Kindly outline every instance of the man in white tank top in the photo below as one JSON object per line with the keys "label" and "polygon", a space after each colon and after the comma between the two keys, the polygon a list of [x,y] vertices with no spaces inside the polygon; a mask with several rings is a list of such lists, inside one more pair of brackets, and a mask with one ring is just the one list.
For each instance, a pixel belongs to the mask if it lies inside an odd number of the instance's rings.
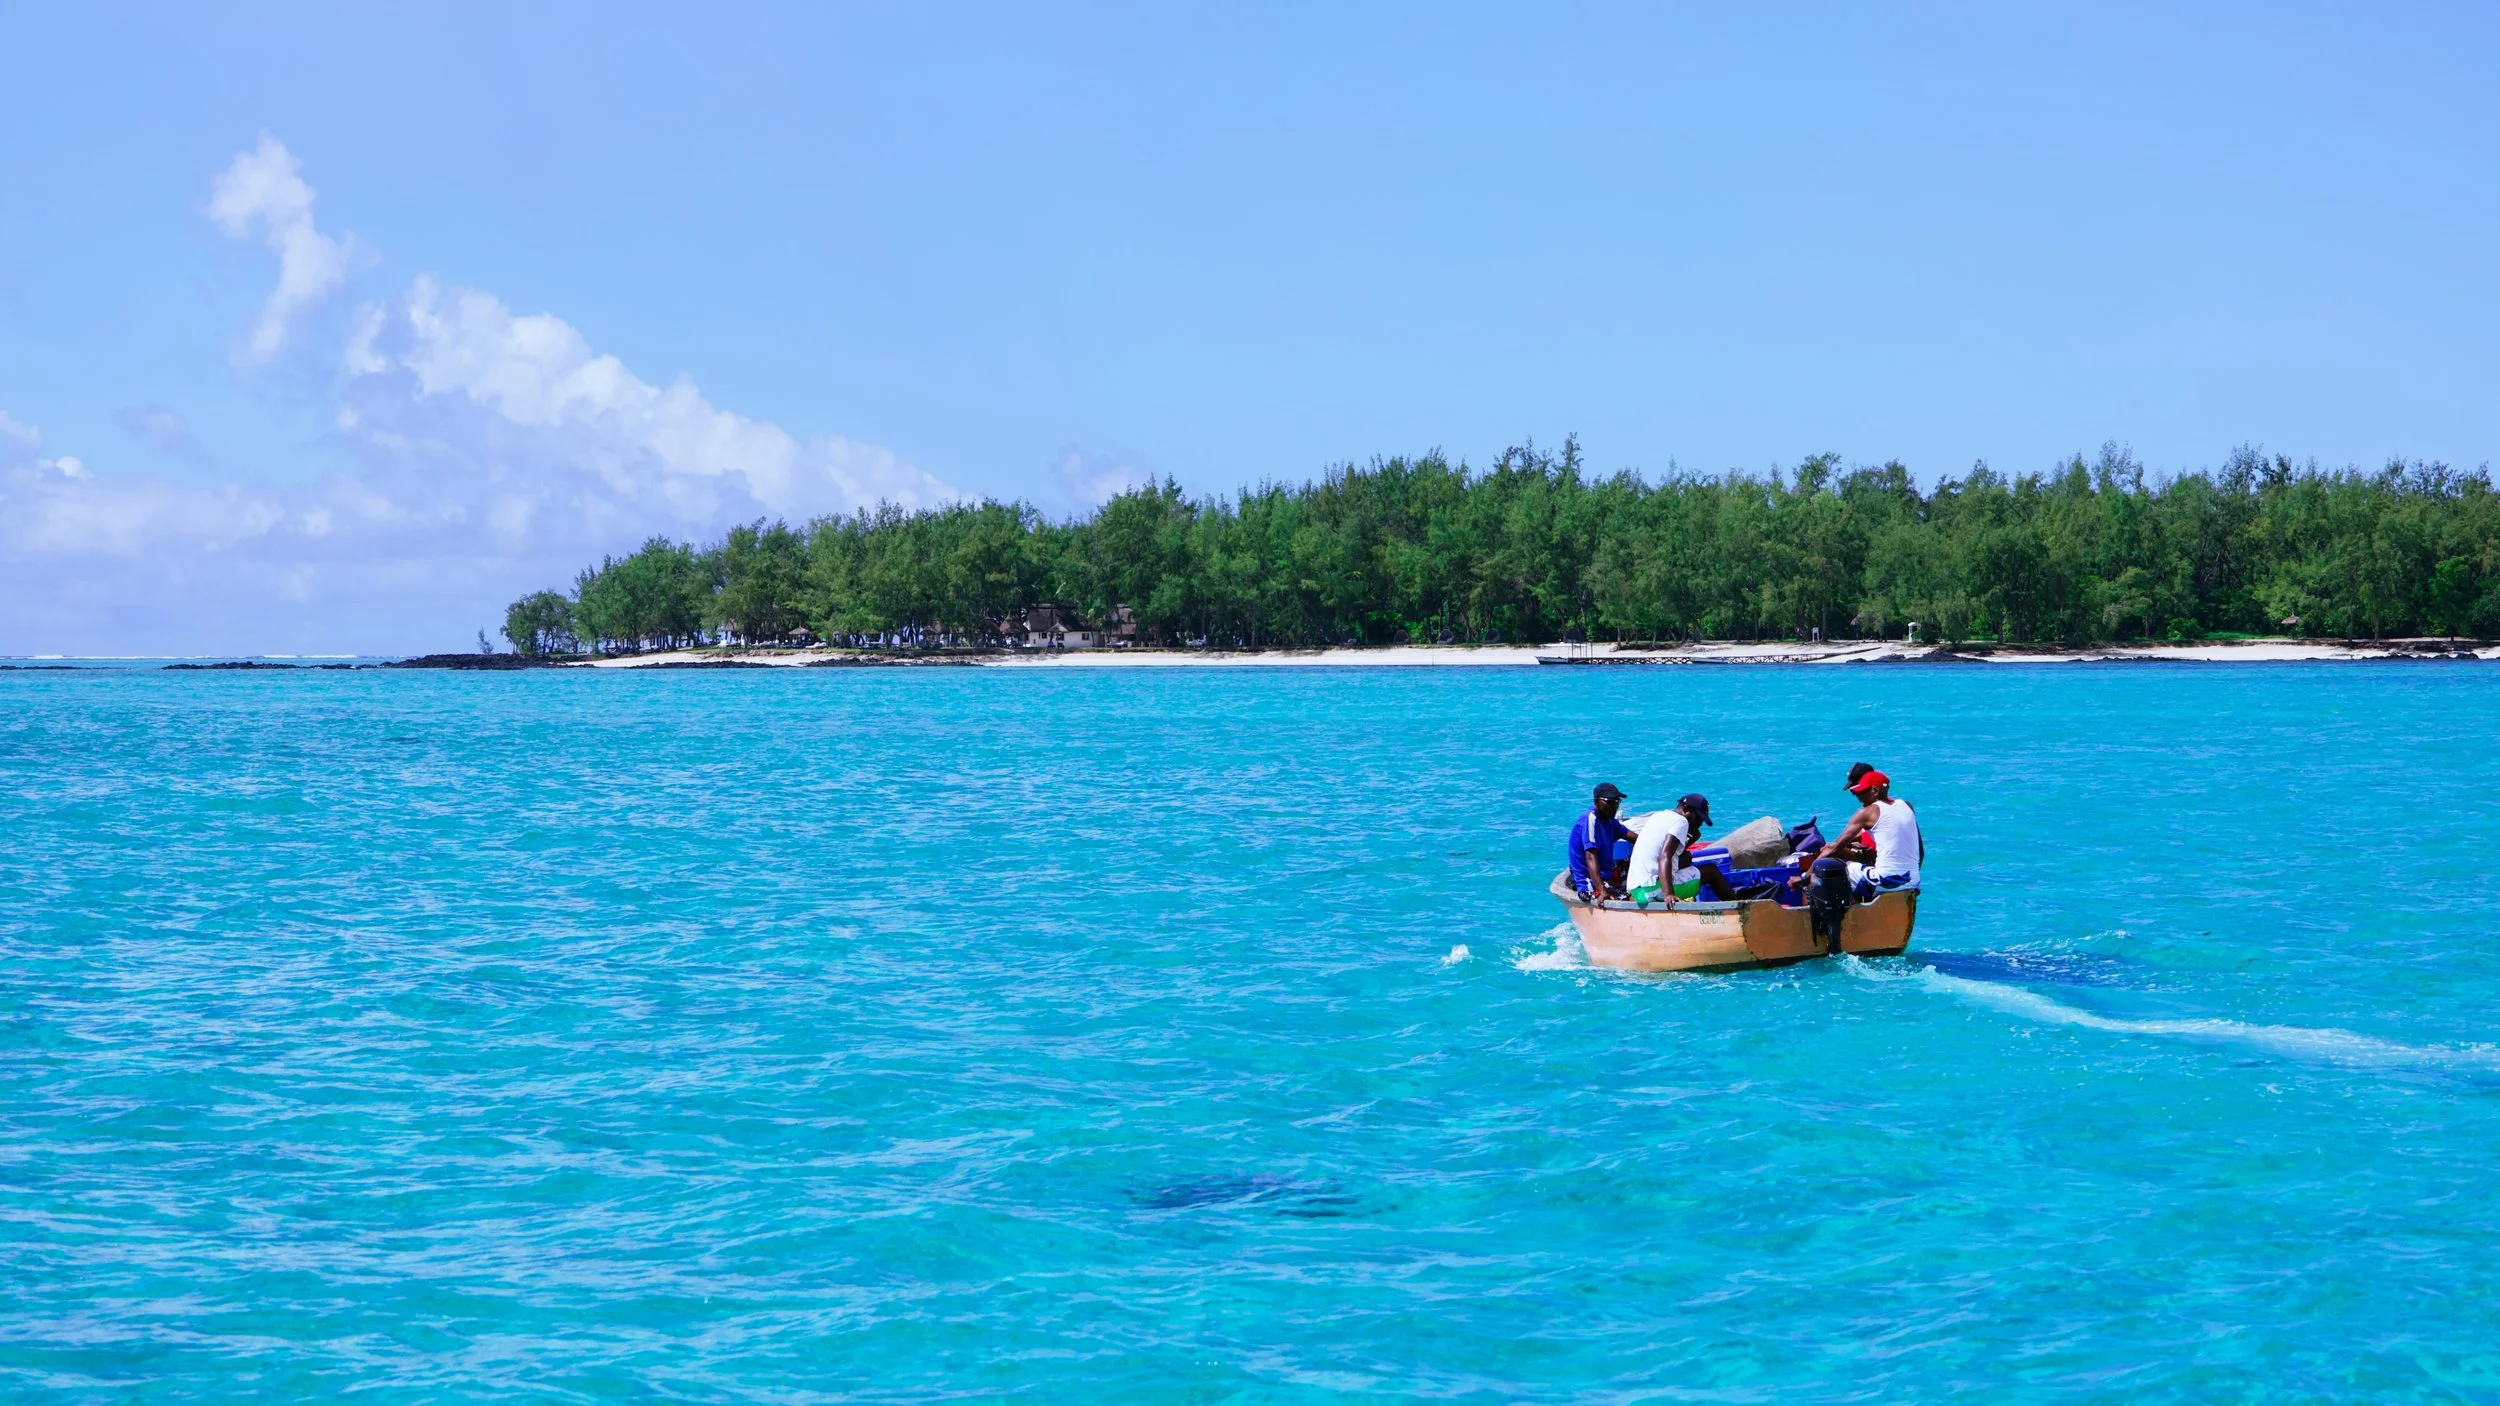
{"label": "man in white tank top", "polygon": [[1838,837],[1818,851],[1803,868],[1796,883],[1802,884],[1812,871],[1812,860],[1847,856],[1852,849],[1862,850],[1861,839],[1872,840],[1875,858],[1856,878],[1860,902],[1871,898],[1879,891],[1919,888],[1925,848],[1914,812],[1907,802],[1890,797],[1888,776],[1861,763],[1862,770],[1854,770],[1847,788],[1864,804],[1852,815]]}

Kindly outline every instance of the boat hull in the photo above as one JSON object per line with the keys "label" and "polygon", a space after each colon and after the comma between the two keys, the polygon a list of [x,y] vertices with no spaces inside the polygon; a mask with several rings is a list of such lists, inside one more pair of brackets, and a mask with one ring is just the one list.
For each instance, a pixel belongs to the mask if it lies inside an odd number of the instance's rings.
{"label": "boat hull", "polygon": [[[1813,930],[1810,916],[1804,908],[1787,908],[1767,899],[1733,902],[1684,902],[1672,907],[1654,903],[1645,910],[1629,902],[1611,901],[1595,906],[1579,898],[1563,874],[1549,888],[1569,913],[1590,965],[1630,971],[1731,971],[1783,965],[1829,954]],[[1851,907],[1842,920],[1840,950],[1861,957],[1894,955],[1906,950],[1915,924],[1918,892],[1905,890],[1879,894],[1872,902]]]}

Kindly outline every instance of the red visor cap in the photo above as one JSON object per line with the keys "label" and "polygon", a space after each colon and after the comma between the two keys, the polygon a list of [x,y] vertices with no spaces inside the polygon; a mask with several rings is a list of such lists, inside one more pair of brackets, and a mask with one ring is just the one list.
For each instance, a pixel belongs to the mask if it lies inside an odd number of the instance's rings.
{"label": "red visor cap", "polygon": [[1861,795],[1878,786],[1888,785],[1888,777],[1880,771],[1870,770],[1849,788],[1852,793]]}

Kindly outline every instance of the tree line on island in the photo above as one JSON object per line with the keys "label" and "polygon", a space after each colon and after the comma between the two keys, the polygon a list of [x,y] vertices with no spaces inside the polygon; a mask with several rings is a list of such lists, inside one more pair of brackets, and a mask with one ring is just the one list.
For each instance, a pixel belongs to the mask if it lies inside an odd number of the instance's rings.
{"label": "tree line on island", "polygon": [[1021,638],[1027,613],[1044,604],[1123,624],[1139,643],[1248,647],[1490,641],[1899,638],[1917,620],[1927,641],[2098,642],[2287,633],[2314,637],[2500,636],[2500,504],[2487,474],[2419,463],[2334,471],[2240,449],[2218,470],[2156,478],[2116,445],[2040,474],[2005,476],[1982,465],[1921,492],[1901,463],[1846,468],[1831,454],[1765,475],[1592,476],[1572,439],[1557,453],[1514,447],[1480,471],[1433,454],[1344,467],[1304,485],[1266,484],[1229,497],[1191,497],[1168,481],[1117,495],[1085,519],[1051,520],[1026,504],[991,501],[739,526],[708,547],[661,538],[581,572],[571,594],[543,590],[511,604],[504,634],[522,653],[618,652],[710,642],[982,645]]}

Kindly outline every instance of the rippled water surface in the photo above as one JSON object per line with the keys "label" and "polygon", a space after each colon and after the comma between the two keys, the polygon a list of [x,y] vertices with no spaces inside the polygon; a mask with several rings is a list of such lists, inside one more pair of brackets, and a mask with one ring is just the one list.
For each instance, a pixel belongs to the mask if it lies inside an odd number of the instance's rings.
{"label": "rippled water surface", "polygon": [[[2500,1400],[2499,670],[2430,665],[1375,671],[171,674],[137,669],[0,675],[0,1392],[65,1398],[1325,1400]],[[1723,821],[1844,811],[1838,778],[1859,757],[1890,770],[1929,835],[1928,889],[1913,958],[1724,977],[1626,978],[1582,966],[1544,886],[1590,783],[1615,779],[1645,808],[1699,788]]]}

